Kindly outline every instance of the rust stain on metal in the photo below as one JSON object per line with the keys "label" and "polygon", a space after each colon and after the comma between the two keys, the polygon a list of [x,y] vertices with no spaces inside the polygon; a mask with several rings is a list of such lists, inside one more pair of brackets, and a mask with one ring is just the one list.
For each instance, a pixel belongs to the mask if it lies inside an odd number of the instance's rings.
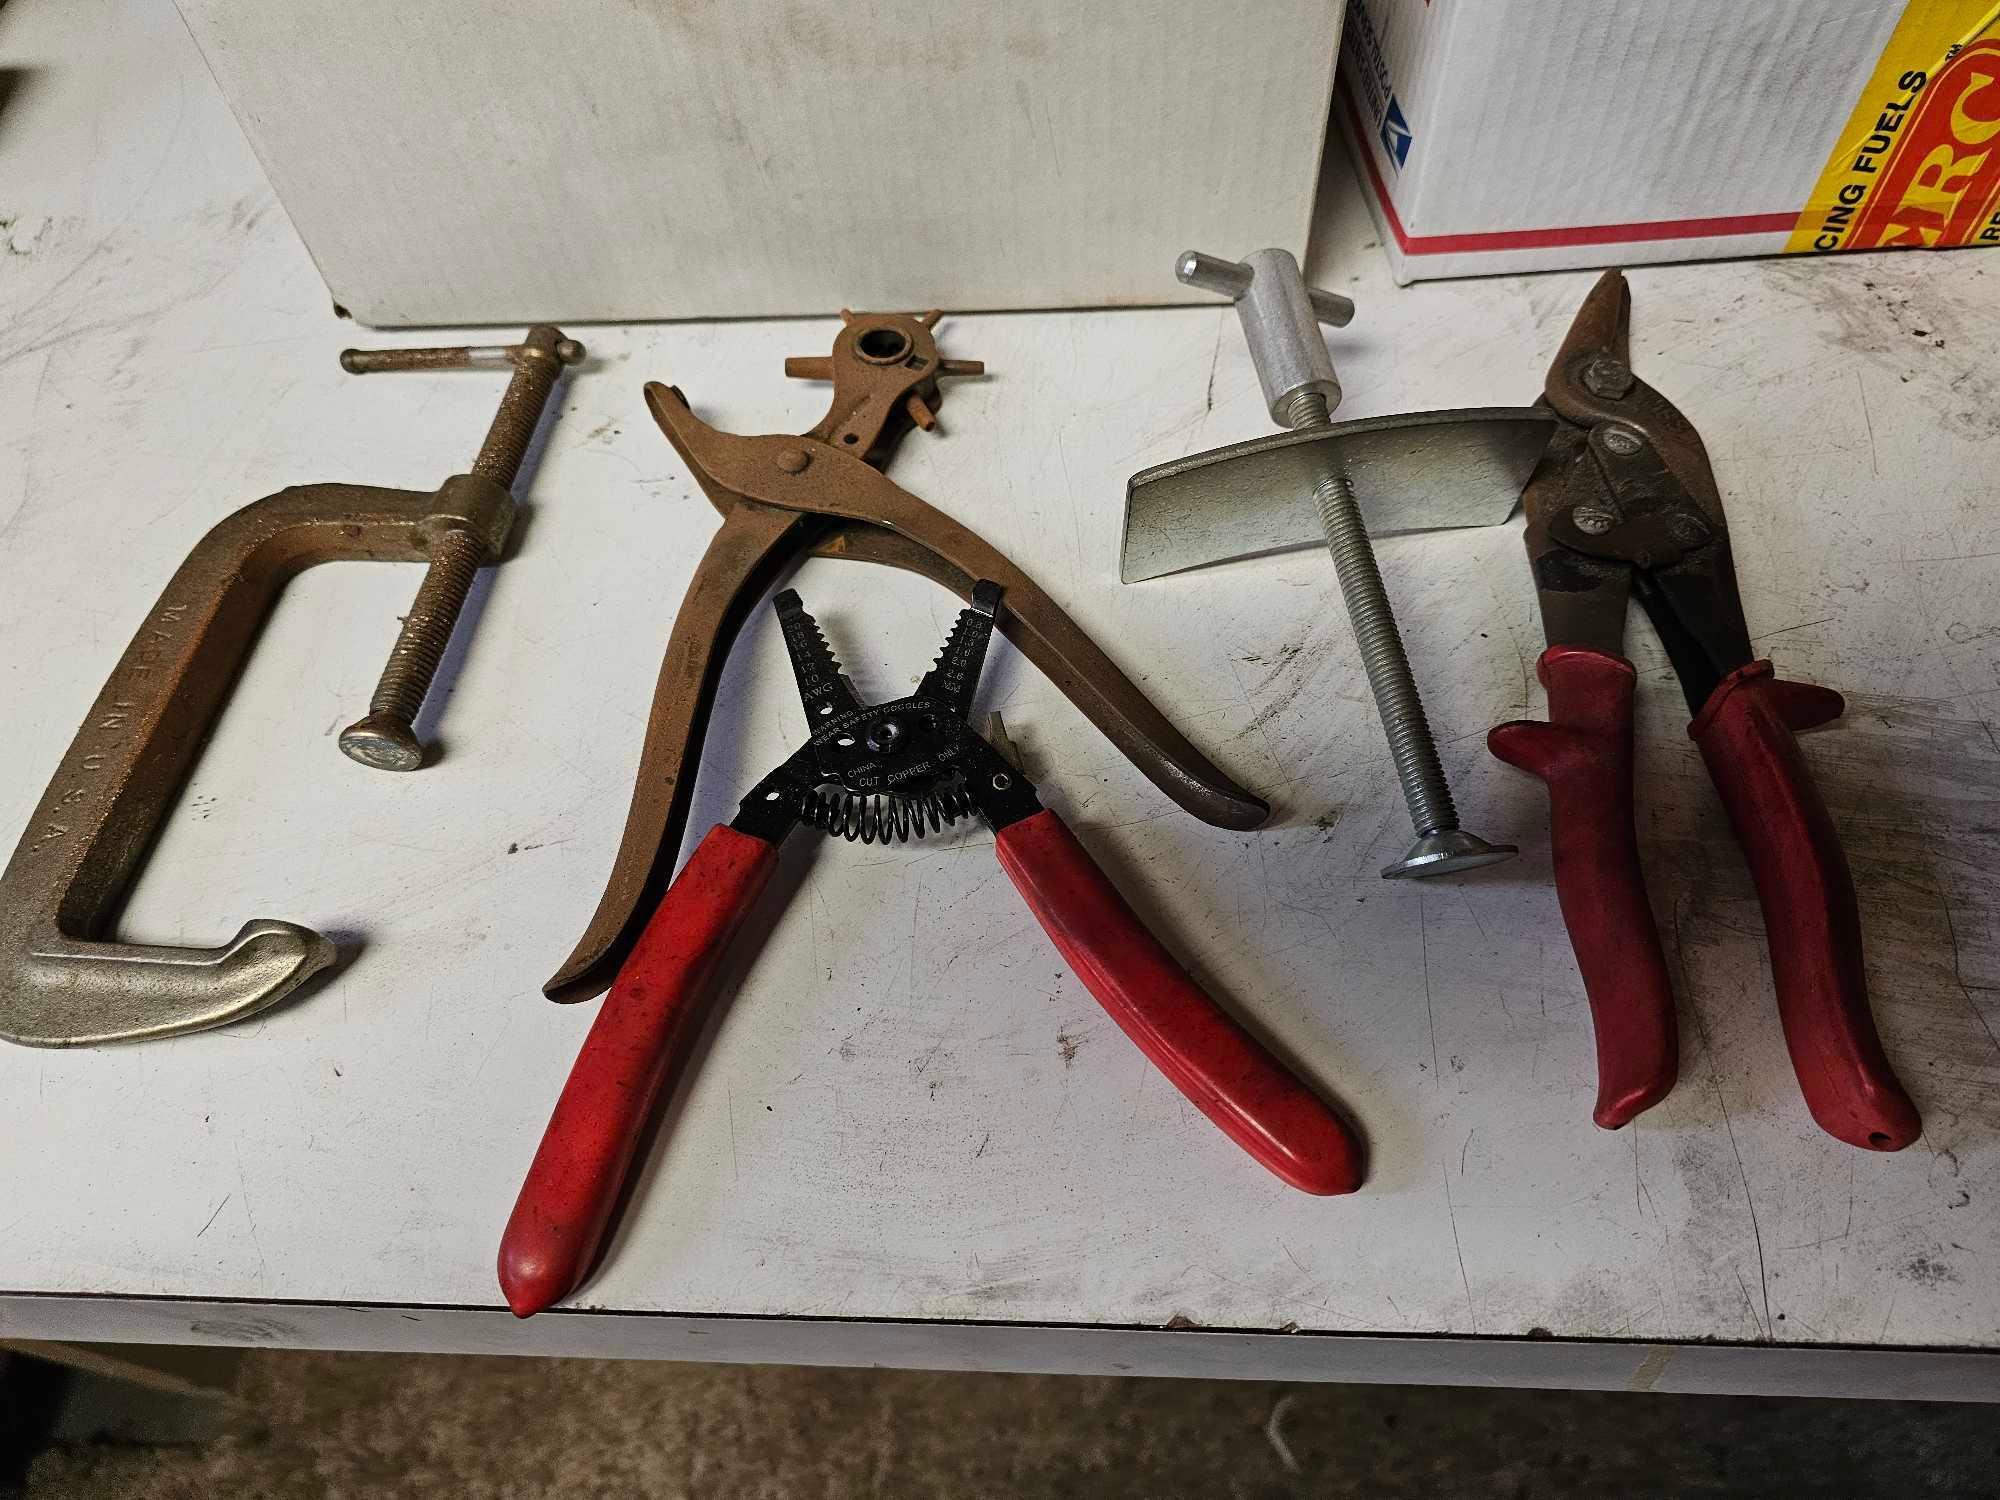
{"label": "rust stain on metal", "polygon": [[932,429],[945,392],[939,378],[982,374],[980,362],[941,357],[933,332],[940,313],[845,313],[830,355],[793,357],[784,364],[788,376],[833,382],[827,414],[803,435],[746,436],[719,431],[696,417],[678,388],[653,382],[644,389],[650,411],[723,520],[695,573],[674,625],[658,680],[625,829],[600,906],[572,954],[543,988],[557,1001],[583,1000],[604,990],[671,878],[685,826],[696,764],[724,659],[748,609],[784,569],[806,554],[862,560],[918,573],[969,600],[976,579],[993,580],[1009,601],[1001,629],[1157,786],[1194,814],[1221,827],[1252,828],[1267,817],[1268,806],[1207,760],[1025,572],[972,531],[898,486],[882,472],[896,445],[912,428]]}
{"label": "rust stain on metal", "polygon": [[[58,768],[0,880],[0,1037],[29,1045],[66,1046],[167,1035],[218,1026],[269,1006],[336,961],[332,942],[302,925],[267,919],[252,920],[221,948],[163,947],[114,942],[108,937],[119,908],[286,580],[308,567],[333,560],[436,561],[438,540],[456,538],[487,556],[503,546],[512,515],[511,481],[547,391],[532,395],[512,384],[476,468],[428,492],[346,484],[293,486],[245,506],[210,529],[178,569],[115,667]],[[407,350],[343,355],[349,371],[483,364],[490,350]],[[555,329],[536,329],[527,344],[550,369],[583,351]]]}

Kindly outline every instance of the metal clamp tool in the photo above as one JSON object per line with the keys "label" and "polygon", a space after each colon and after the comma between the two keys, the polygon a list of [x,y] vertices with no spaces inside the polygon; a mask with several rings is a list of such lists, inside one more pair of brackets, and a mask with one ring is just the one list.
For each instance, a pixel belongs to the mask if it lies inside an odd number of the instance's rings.
{"label": "metal clamp tool", "polygon": [[1369,539],[1369,534],[1496,524],[1506,520],[1554,425],[1549,413],[1529,408],[1489,408],[1405,414],[1337,424],[1329,419],[1342,390],[1318,324],[1346,325],[1355,310],[1349,298],[1306,287],[1291,253],[1265,248],[1237,264],[1190,250],[1176,265],[1180,281],[1227,295],[1234,301],[1272,418],[1291,431],[1145,469],[1129,481],[1121,576],[1128,583],[1209,564],[1321,543],[1329,549],[1416,835],[1406,854],[1383,870],[1384,877],[1432,876],[1494,863],[1515,853],[1462,830]]}
{"label": "metal clamp tool", "polygon": [[[114,668],[33,815],[0,880],[0,1037],[27,1045],[64,1046],[169,1035],[212,1027],[249,1015],[281,999],[336,958],[333,945],[319,933],[290,922],[256,919],[220,948],[164,947],[110,942],[107,931],[279,591],[291,575],[332,560],[431,561],[440,570],[457,554],[498,555],[512,521],[511,481],[554,380],[525,382],[521,372],[574,361],[584,351],[554,328],[540,327],[502,355],[517,371],[474,472],[449,478],[434,493],[338,483],[291,487],[252,503],[219,522],[191,551]],[[346,368],[441,368],[479,363],[481,351],[459,349],[343,355]],[[421,635],[442,646],[455,605],[429,614]],[[410,701],[404,726],[437,663],[432,654]]]}

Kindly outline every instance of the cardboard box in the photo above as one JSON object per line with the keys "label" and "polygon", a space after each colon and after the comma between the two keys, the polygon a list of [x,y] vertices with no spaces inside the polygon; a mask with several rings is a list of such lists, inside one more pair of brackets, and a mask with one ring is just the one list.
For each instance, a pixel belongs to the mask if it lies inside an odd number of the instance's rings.
{"label": "cardboard box", "polygon": [[346,0],[336,5],[243,0],[178,0],[186,22],[336,300],[367,323],[394,325],[826,314],[845,306],[972,310],[1213,300],[1178,287],[1173,261],[1191,243],[1231,255],[1268,244],[1305,250],[1342,19],[1328,0],[1269,0],[1244,10],[1192,0],[975,0],[941,6],[933,0],[564,0]]}
{"label": "cardboard box", "polygon": [[1777,253],[2000,244],[2000,8],[1990,0],[1623,0],[1349,0],[1339,112],[1398,280]]}

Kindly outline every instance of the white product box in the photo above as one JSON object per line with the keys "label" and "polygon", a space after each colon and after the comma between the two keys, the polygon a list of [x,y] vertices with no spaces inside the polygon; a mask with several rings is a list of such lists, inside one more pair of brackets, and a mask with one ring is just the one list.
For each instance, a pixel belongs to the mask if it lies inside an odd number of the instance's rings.
{"label": "white product box", "polygon": [[182,15],[337,301],[366,323],[393,325],[825,314],[843,307],[990,309],[1154,303],[1192,298],[1173,279],[1174,256],[1193,243],[1233,254],[1267,244],[1305,250],[1342,19],[1331,0],[1269,0],[1241,9],[1188,0],[861,0],[423,0],[347,0],[335,6],[248,0],[178,0]]}
{"label": "white product box", "polygon": [[1349,0],[1338,111],[1398,280],[1772,253],[2000,244],[2000,7],[1991,0],[1421,0]]}

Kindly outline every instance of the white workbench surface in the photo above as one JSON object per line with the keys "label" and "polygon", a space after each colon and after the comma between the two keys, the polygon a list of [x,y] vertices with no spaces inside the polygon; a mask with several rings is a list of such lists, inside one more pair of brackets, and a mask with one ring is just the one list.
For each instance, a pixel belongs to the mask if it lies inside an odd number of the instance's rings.
{"label": "white workbench surface", "polygon": [[[499,1229],[594,1006],[556,1008],[537,989],[580,932],[609,868],[668,624],[715,517],[641,408],[642,380],[670,379],[723,428],[796,431],[817,418],[824,389],[782,379],[781,357],[826,349],[831,321],[595,329],[527,494],[528,517],[448,675],[437,766],[399,779],[345,761],[332,735],[360,710],[418,576],[413,565],[325,566],[291,586],[148,865],[120,931],[142,941],[217,943],[252,916],[288,917],[341,937],[343,969],[292,1004],[215,1034],[69,1052],[0,1047],[0,1335],[1553,1383],[1994,1394],[2000,1332],[2000,928],[1995,899],[2000,698],[2000,256],[1962,254],[1645,269],[1634,275],[1636,364],[1698,422],[1727,496],[1751,630],[1783,671],[1847,692],[1850,714],[1807,748],[1856,870],[1880,1029],[1927,1122],[1922,1144],[1891,1158],[1849,1150],[1812,1127],[1782,1051],[1755,899],[1650,632],[1639,624],[1642,844],[1682,994],[1683,1078],[1672,1098],[1620,1135],[1594,1129],[1591,1026],[1550,883],[1543,791],[1483,750],[1489,724],[1541,709],[1538,626],[1516,524],[1380,549],[1469,828],[1524,846],[1513,864],[1442,884],[1379,881],[1408,832],[1328,569],[1313,552],[1122,588],[1116,570],[1123,481],[1138,467],[1268,430],[1242,340],[1224,308],[950,319],[943,343],[993,374],[953,388],[940,437],[911,436],[892,472],[1030,567],[1204,748],[1278,807],[1259,835],[1211,830],[1168,804],[1021,659],[999,649],[985,685],[1054,803],[1198,972],[1346,1103],[1373,1142],[1366,1189],[1326,1201],[1280,1187],[1178,1099],[1068,975],[974,831],[909,851],[796,840],[798,886],[755,955],[583,1308],[512,1323],[491,1271]],[[0,123],[0,833],[15,838],[104,677],[188,547],[230,510],[290,483],[338,479],[427,488],[468,461],[501,388],[492,373],[346,377],[334,357],[348,343],[438,342],[342,321],[165,0],[18,0],[0,13],[0,65],[16,70]],[[1587,275],[1393,288],[1338,160],[1317,274],[1362,307],[1336,341],[1352,414],[1531,399]],[[813,562],[796,579],[865,694],[891,696],[926,667],[955,605],[936,587],[868,567]],[[731,661],[696,804],[702,828],[801,736],[778,635],[761,615]]]}

